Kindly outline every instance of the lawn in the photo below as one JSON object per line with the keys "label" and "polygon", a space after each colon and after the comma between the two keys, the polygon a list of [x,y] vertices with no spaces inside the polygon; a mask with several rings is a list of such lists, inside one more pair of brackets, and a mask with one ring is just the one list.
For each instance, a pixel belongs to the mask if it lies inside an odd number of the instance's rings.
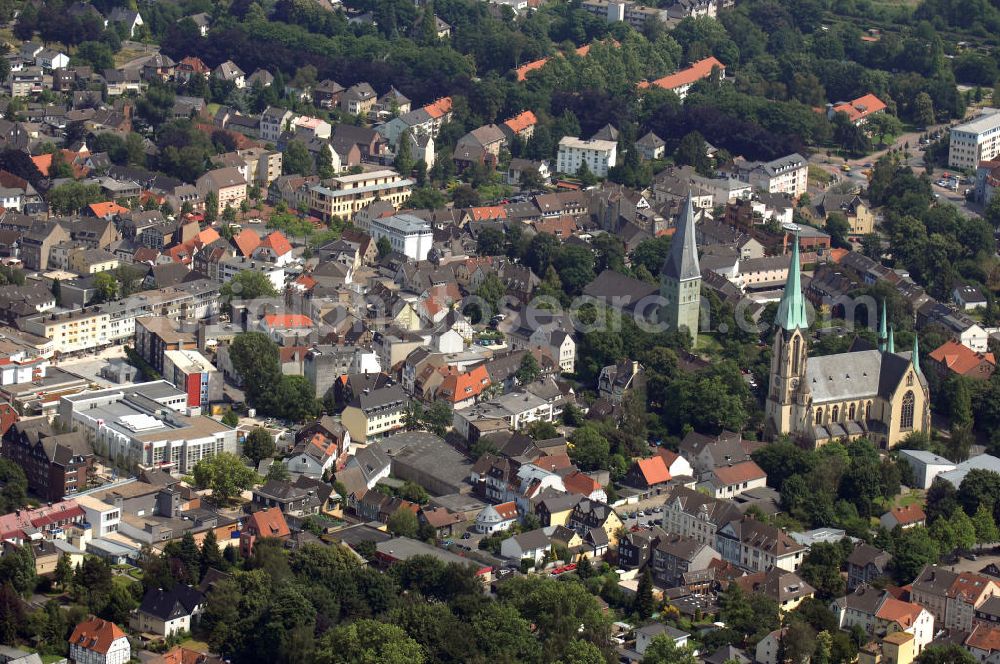
{"label": "lawn", "polygon": [[196,640],[192,638],[184,641],[179,644],[181,647],[204,653],[210,653],[210,648],[207,642]]}
{"label": "lawn", "polygon": [[832,175],[820,166],[811,163],[808,168],[808,180],[810,184],[820,185],[824,186],[829,184],[832,180]]}

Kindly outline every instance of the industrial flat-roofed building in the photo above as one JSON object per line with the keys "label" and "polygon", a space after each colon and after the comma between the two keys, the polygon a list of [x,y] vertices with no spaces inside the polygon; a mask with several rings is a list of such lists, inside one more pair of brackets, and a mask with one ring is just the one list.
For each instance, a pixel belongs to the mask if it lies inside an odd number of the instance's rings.
{"label": "industrial flat-roofed building", "polygon": [[980,162],[994,160],[1000,153],[1000,109],[986,108],[983,114],[968,122],[954,127],[950,130],[949,167],[963,169],[975,169]]}
{"label": "industrial flat-roofed building", "polygon": [[182,473],[190,473],[197,461],[222,452],[237,452],[236,431],[208,417],[189,417],[179,412],[187,408],[187,394],[161,380],[120,389],[110,389],[63,397],[59,411],[60,420],[68,426],[77,427],[88,436],[96,454],[134,466],[152,467]]}

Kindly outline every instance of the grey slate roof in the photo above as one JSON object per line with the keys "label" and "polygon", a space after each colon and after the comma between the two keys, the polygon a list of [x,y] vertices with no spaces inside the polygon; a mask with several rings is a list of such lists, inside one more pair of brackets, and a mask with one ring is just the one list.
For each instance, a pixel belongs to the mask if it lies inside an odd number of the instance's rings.
{"label": "grey slate roof", "polygon": [[684,281],[700,277],[700,271],[694,226],[694,214],[691,196],[688,195],[674,235],[672,241],[669,254],[662,268],[662,273],[678,281]]}

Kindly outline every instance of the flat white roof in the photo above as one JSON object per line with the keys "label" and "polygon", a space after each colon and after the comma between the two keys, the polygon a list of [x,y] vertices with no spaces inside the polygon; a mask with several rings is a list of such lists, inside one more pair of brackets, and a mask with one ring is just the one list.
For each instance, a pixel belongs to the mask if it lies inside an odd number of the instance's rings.
{"label": "flat white roof", "polygon": [[952,131],[961,131],[973,133],[981,133],[1000,126],[1000,109],[992,108],[984,108],[983,113],[974,119],[966,123],[954,127]]}
{"label": "flat white roof", "polygon": [[565,136],[559,142],[559,147],[564,147],[578,149],[585,149],[603,151],[609,151],[617,148],[617,143],[613,141],[594,139],[585,140],[577,137]]}

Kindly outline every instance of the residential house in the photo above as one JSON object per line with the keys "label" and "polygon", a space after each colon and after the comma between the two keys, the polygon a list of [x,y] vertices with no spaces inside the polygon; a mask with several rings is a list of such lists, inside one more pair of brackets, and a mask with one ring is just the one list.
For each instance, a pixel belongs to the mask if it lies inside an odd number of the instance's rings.
{"label": "residential house", "polygon": [[240,549],[244,557],[251,557],[254,544],[258,539],[271,538],[286,540],[290,538],[290,531],[282,511],[277,507],[273,507],[255,512],[246,518],[240,537]]}
{"label": "residential house", "polygon": [[170,589],[152,588],[146,592],[139,607],[134,612],[130,621],[131,628],[142,633],[153,634],[168,638],[179,633],[189,633],[197,623],[205,604],[205,596],[194,588],[179,583]]}
{"label": "residential house", "polygon": [[990,379],[996,368],[996,360],[992,352],[975,351],[964,345],[952,340],[948,340],[930,353],[928,363],[944,381],[952,374],[981,381]]}
{"label": "residential house", "polygon": [[342,111],[354,115],[367,115],[372,109],[377,101],[378,97],[371,85],[366,82],[361,82],[350,87],[342,93],[339,103]]}
{"label": "residential house", "polygon": [[522,141],[526,141],[531,138],[538,121],[534,113],[530,110],[526,110],[506,120],[500,127],[504,133],[508,142],[514,140],[515,135]]}
{"label": "residential house", "polygon": [[884,112],[887,108],[886,104],[873,94],[870,93],[849,102],[841,102],[834,104],[827,104],[827,109],[826,111],[828,118],[832,119],[835,114],[840,113],[846,114],[849,120],[857,126],[861,126],[867,122],[868,117],[878,113]]}
{"label": "residential house", "polygon": [[894,507],[882,515],[879,520],[881,526],[890,531],[898,526],[903,529],[907,529],[926,524],[926,516],[922,508],[916,504],[912,504],[899,507]]}
{"label": "residential house", "polygon": [[803,580],[797,573],[776,568],[772,568],[765,572],[758,572],[740,578],[735,581],[746,593],[759,593],[773,600],[778,604],[780,611],[787,612],[794,610],[805,600],[813,597],[815,592],[814,588]]}
{"label": "residential house", "polygon": [[779,528],[758,521],[745,515],[742,519],[732,521],[719,528],[716,535],[716,549],[721,553],[724,560],[752,572],[765,571],[773,567],[795,572],[802,563],[807,550]]}
{"label": "residential house", "polygon": [[666,144],[664,140],[651,131],[635,142],[635,147],[639,152],[642,159],[651,161],[663,158],[665,151]]}
{"label": "residential house", "polygon": [[552,526],[545,528],[541,528],[514,535],[501,542],[500,554],[503,558],[514,561],[528,560],[537,568],[543,565],[548,555],[552,550],[552,543],[551,534],[561,526]]}
{"label": "residential house", "polygon": [[663,486],[671,480],[671,474],[663,457],[658,455],[652,457],[635,459],[626,474],[624,481],[626,485],[642,489],[651,489]]}
{"label": "residential house", "polygon": [[518,517],[518,511],[516,502],[506,502],[500,504],[487,506],[477,515],[474,526],[477,532],[489,535],[507,530],[517,523]]}
{"label": "residential house", "polygon": [[108,23],[113,24],[122,24],[130,39],[135,37],[137,32],[144,24],[143,18],[139,12],[125,7],[113,7],[108,15]]}
{"label": "residential house", "polygon": [[968,633],[972,629],[976,610],[990,598],[1000,593],[1000,586],[995,579],[969,572],[957,573],[935,565],[927,565],[911,585],[910,599],[922,606],[932,613],[939,628],[960,630]]}
{"label": "residential house", "polygon": [[567,526],[578,533],[583,539],[593,535],[595,530],[601,531],[606,539],[606,545],[616,546],[618,537],[618,532],[622,525],[621,519],[612,507],[607,504],[584,498],[576,505],[570,515]]}
{"label": "residential house", "polygon": [[653,580],[661,588],[672,588],[682,585],[684,577],[687,573],[707,570],[711,561],[721,559],[721,555],[710,546],[695,539],[674,534],[661,537],[651,550],[651,561]]}
{"label": "residential house", "polygon": [[216,197],[216,213],[221,214],[228,206],[236,211],[247,198],[247,181],[237,168],[229,167],[210,170],[197,179],[196,186],[200,195],[206,200],[211,193]]}
{"label": "residential house", "polygon": [[14,424],[3,434],[2,456],[14,462],[24,470],[30,490],[45,501],[56,501],[86,488],[93,469],[94,455],[90,444],[82,432],[55,433],[46,417],[23,420]]}
{"label": "residential house", "polygon": [[856,194],[837,194],[825,191],[819,199],[814,202],[809,211],[818,222],[825,222],[834,213],[844,215],[850,227],[849,236],[858,238],[873,232],[875,227],[875,217],[873,209],[867,200]]}
{"label": "residential house", "polygon": [[730,464],[717,466],[708,471],[706,479],[699,484],[699,488],[706,489],[716,498],[732,498],[748,491],[766,486],[767,475],[753,460],[747,460]]}
{"label": "residential house", "polygon": [[628,362],[622,362],[616,365],[603,366],[598,378],[598,392],[600,396],[609,400],[613,403],[621,403],[627,393],[635,389],[641,389],[644,385],[644,368],[635,360]]}
{"label": "residential house", "polygon": [[353,441],[360,445],[367,443],[405,427],[405,414],[409,400],[401,385],[377,389],[367,393],[356,395],[354,400],[346,407],[342,414],[342,421]]}
{"label": "residential house", "polygon": [[718,531],[731,521],[740,519],[742,514],[733,502],[714,498],[700,492],[681,486],[675,486],[670,491],[663,506],[662,526],[665,531],[696,539],[700,542],[715,547]]}
{"label": "residential house", "polygon": [[91,618],[76,625],[69,639],[69,658],[78,664],[127,664],[131,658],[131,648],[128,638],[123,630],[114,623],[98,618]]}
{"label": "residential house", "polygon": [[213,77],[223,81],[230,82],[237,88],[241,89],[246,86],[245,74],[232,60],[227,60],[216,67],[211,73]]}
{"label": "residential house", "polygon": [[830,605],[841,629],[849,630],[857,626],[870,636],[881,636],[901,632],[912,635],[917,653],[921,652],[935,637],[935,626],[940,627],[934,615],[926,606],[914,601],[904,601],[895,597],[889,592],[862,585],[846,596],[837,599]]}
{"label": "residential house", "polygon": [[639,84],[639,88],[647,88],[653,86],[672,91],[683,101],[691,87],[698,81],[710,78],[714,72],[718,73],[720,80],[725,78],[725,65],[714,57],[710,57],[694,62],[687,68],[648,83],[644,82]]}
{"label": "residential house", "polygon": [[340,99],[345,89],[338,83],[330,79],[324,79],[312,87],[312,96],[314,104],[320,108],[329,109],[339,105]]}
{"label": "residential house", "polygon": [[868,544],[860,543],[854,549],[847,559],[847,590],[852,592],[862,585],[873,585],[876,581],[887,577],[889,564],[892,557],[889,553]]}

